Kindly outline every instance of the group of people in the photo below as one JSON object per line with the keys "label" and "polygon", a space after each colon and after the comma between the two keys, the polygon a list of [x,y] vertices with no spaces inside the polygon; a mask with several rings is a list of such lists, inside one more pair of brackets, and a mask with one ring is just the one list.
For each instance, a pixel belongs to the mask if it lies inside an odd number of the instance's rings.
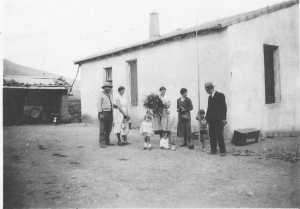
{"label": "group of people", "polygon": [[[111,92],[112,88],[112,84],[109,82],[104,82],[106,83],[102,86],[103,90],[98,101],[98,117],[100,124],[100,132],[99,139],[100,147],[104,148],[107,146],[113,145],[110,141],[110,135],[112,128],[118,140],[118,145],[122,146],[128,144],[129,124],[130,119],[127,100],[124,94],[125,92],[125,87],[121,86],[118,88],[118,92],[113,101]],[[202,148],[204,148],[204,135],[209,133],[210,143],[210,154],[217,154],[217,146],[219,146],[219,151],[221,156],[226,156],[226,149],[223,136],[224,128],[227,122],[226,119],[227,108],[224,94],[215,90],[213,83],[207,82],[205,85],[205,91],[209,94],[206,115],[204,110],[199,110],[196,118],[199,122],[200,128],[200,137],[202,144]],[[140,126],[140,132],[144,139],[144,149],[152,149],[150,138],[155,134],[159,134],[160,138],[160,148],[167,149],[176,150],[176,144],[174,140],[171,136],[170,110],[171,102],[166,96],[166,88],[162,86],[159,90],[159,97],[163,104],[163,109],[161,114],[154,114],[151,110],[147,110],[143,121]],[[187,146],[190,150],[194,148],[191,131],[191,112],[193,109],[193,105],[191,100],[188,96],[188,90],[183,87],[180,91],[180,98],[177,99],[177,110],[178,114],[177,135],[178,137],[182,137],[184,141],[181,146]]]}

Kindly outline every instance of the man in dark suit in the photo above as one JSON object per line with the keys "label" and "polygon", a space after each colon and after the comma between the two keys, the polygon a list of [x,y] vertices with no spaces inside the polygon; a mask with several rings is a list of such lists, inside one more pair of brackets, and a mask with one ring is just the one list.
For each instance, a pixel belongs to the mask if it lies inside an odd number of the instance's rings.
{"label": "man in dark suit", "polygon": [[210,154],[216,154],[217,152],[217,143],[219,146],[220,153],[221,157],[226,155],[226,151],[223,134],[224,128],[227,122],[226,119],[227,107],[224,94],[219,92],[215,91],[213,83],[209,82],[205,83],[205,89],[209,95],[208,100],[208,104],[206,116],[206,119],[208,123],[209,127],[210,144],[211,150]]}

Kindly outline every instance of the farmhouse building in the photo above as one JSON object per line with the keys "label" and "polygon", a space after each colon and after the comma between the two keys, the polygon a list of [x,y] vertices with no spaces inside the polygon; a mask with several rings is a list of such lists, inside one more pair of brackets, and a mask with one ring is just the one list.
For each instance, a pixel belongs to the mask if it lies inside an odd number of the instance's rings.
{"label": "farmhouse building", "polygon": [[[167,87],[167,96],[172,100],[171,113],[172,122],[175,128],[177,119],[176,100],[180,95],[179,90],[183,87],[187,88],[194,105],[192,115],[196,116],[198,109],[198,86],[200,91],[200,108],[206,109],[208,96],[204,89],[204,83],[211,80],[221,92],[225,93],[228,109],[228,123],[227,130],[231,131],[241,128],[257,128],[264,132],[271,132],[278,131],[287,132],[300,130],[300,108],[299,79],[299,31],[298,0],[291,0],[253,11],[214,21],[191,28],[164,35],[159,35],[158,16],[155,12],[150,15],[150,36],[148,40],[125,47],[86,57],[73,62],[79,65],[81,74],[81,90],[82,112],[86,119],[97,119],[97,97],[105,80],[112,80],[115,94],[119,85],[126,86],[128,99],[131,103],[130,110],[133,126],[138,126],[145,112],[143,105],[143,101],[146,95],[158,91],[159,87],[163,86]],[[197,123],[193,116],[192,123],[195,129]]]}

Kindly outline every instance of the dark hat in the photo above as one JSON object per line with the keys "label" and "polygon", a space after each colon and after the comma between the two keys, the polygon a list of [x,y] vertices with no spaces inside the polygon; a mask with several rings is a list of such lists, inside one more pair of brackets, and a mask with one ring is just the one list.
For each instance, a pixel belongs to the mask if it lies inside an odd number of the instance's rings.
{"label": "dark hat", "polygon": [[211,82],[206,82],[205,84],[205,88],[210,88],[214,87],[214,84]]}

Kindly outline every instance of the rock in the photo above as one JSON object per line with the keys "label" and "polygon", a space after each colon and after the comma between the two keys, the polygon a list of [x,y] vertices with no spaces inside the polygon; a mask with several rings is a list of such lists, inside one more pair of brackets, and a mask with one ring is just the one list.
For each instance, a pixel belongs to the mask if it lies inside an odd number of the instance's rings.
{"label": "rock", "polygon": [[76,161],[71,161],[70,164],[73,165],[80,165],[80,163]]}
{"label": "rock", "polygon": [[250,197],[254,196],[254,193],[252,191],[250,191],[246,192],[247,197],[248,196],[252,196]]}
{"label": "rock", "polygon": [[47,148],[42,145],[38,145],[38,148],[41,150],[46,150]]}
{"label": "rock", "polygon": [[127,161],[129,159],[125,158],[120,158],[117,160],[123,161]]}
{"label": "rock", "polygon": [[67,157],[69,156],[62,154],[58,153],[54,153],[51,155],[58,157]]}

